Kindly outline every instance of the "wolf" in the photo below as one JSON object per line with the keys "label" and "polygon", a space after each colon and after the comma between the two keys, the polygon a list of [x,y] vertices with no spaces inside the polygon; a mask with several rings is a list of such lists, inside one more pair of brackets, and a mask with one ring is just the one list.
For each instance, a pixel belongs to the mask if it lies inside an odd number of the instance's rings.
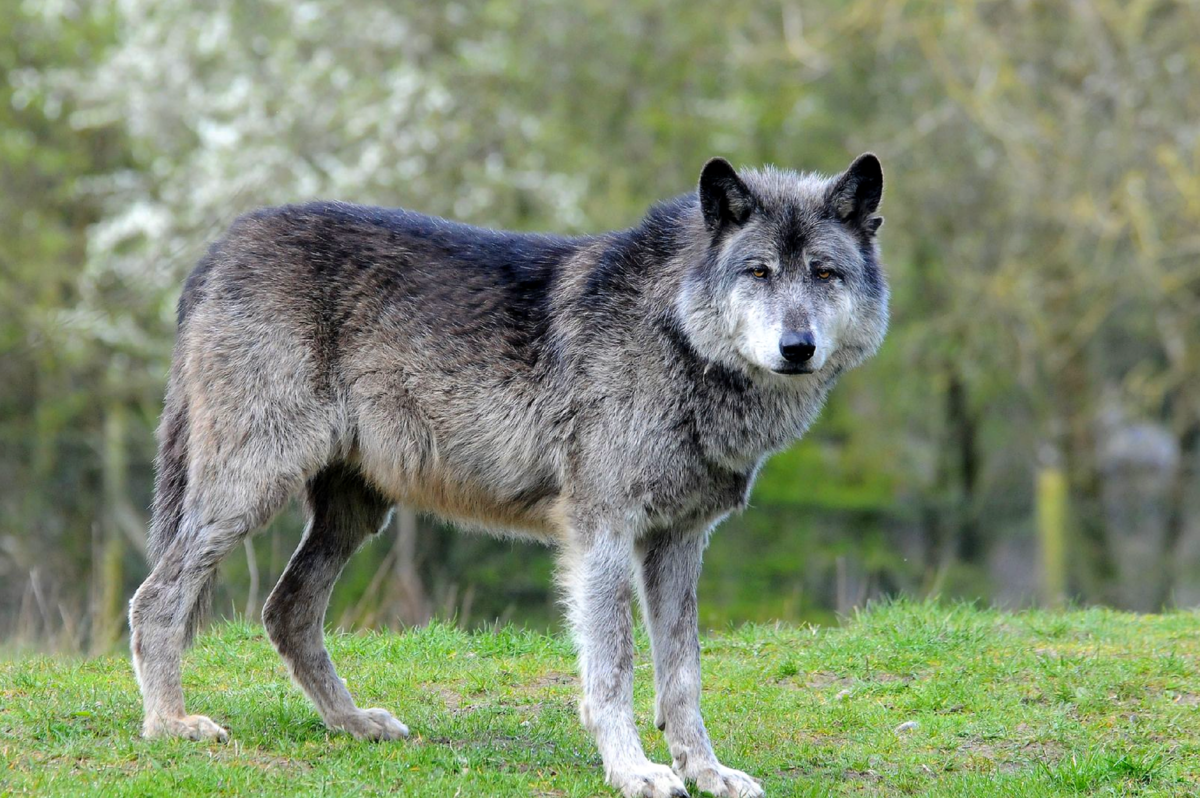
{"label": "wolf", "polygon": [[[294,496],[301,496],[309,514],[305,535],[263,607],[264,627],[293,677],[329,727],[369,741],[403,739],[409,729],[384,708],[358,708],[332,664],[322,639],[327,600],[343,566],[362,542],[385,526],[394,505],[404,504],[464,525],[550,543],[560,551],[560,585],[578,653],[582,723],[596,739],[607,782],[626,796],[686,796],[685,782],[717,796],[760,796],[759,781],[718,761],[702,718],[696,584],[709,534],[724,517],[744,507],[763,460],[803,435],[839,376],[877,351],[888,327],[888,290],[877,245],[884,174],[869,152],[832,177],[769,168],[738,171],[721,157],[704,164],[696,191],[654,206],[632,229],[578,238],[487,230],[403,210],[328,202],[265,209],[239,218],[188,276],[179,302],[176,340],[158,436],[156,487],[148,544],[153,569],[130,602],[132,660],[144,700],[144,735],[225,741],[229,733],[210,718],[185,712],[180,670],[219,562]],[[636,589],[651,642],[656,687],[655,720],[670,746],[672,766],[651,763],[644,754],[633,715],[633,596]]]}

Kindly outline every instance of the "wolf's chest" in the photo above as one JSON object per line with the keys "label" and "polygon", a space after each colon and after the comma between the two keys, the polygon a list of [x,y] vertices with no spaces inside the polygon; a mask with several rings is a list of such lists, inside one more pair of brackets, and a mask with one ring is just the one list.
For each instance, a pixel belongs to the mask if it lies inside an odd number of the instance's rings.
{"label": "wolf's chest", "polygon": [[804,434],[820,410],[827,390],[824,385],[814,385],[811,390],[745,395],[736,398],[722,397],[697,408],[694,417],[696,439],[707,461],[735,471],[753,469],[765,457],[790,445]]}
{"label": "wolf's chest", "polygon": [[686,524],[705,523],[744,506],[760,466],[767,456],[793,443],[805,431],[821,404],[811,399],[804,403],[763,402],[755,398],[739,403],[711,402],[691,408],[691,425],[678,425],[676,435],[688,428],[687,439],[662,440],[672,438],[672,432],[661,430],[655,443],[642,450],[638,465],[631,470],[638,478],[632,490],[654,524]]}

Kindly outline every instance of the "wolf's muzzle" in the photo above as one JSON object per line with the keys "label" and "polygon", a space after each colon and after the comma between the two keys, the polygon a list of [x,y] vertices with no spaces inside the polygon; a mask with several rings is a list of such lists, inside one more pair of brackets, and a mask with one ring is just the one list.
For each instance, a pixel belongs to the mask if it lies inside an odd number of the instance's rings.
{"label": "wolf's muzzle", "polygon": [[780,352],[785,361],[791,364],[802,364],[807,362],[814,356],[816,349],[815,339],[810,331],[785,331],[781,338],[779,346]]}

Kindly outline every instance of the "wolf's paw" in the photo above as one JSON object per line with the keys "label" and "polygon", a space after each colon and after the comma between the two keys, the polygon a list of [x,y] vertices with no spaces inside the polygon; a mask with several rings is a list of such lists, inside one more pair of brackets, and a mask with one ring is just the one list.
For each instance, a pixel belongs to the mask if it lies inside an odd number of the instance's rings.
{"label": "wolf's paw", "polygon": [[710,764],[681,768],[676,764],[675,771],[682,777],[694,783],[699,791],[723,798],[761,798],[764,794],[763,788],[757,780],[745,773],[714,762]]}
{"label": "wolf's paw", "polygon": [[675,773],[668,767],[647,762],[640,765],[633,766],[609,773],[608,780],[610,785],[619,789],[625,798],[687,798],[688,794],[685,785]]}
{"label": "wolf's paw", "polygon": [[216,741],[222,743],[229,741],[229,732],[207,717],[200,715],[190,715],[180,718],[165,718],[157,717],[147,720],[142,735],[147,738],[166,737],[177,737],[197,741]]}
{"label": "wolf's paw", "polygon": [[328,724],[332,727],[346,731],[359,740],[386,741],[403,739],[409,736],[409,729],[386,710],[379,708],[371,708],[357,711],[353,714],[339,718]]}

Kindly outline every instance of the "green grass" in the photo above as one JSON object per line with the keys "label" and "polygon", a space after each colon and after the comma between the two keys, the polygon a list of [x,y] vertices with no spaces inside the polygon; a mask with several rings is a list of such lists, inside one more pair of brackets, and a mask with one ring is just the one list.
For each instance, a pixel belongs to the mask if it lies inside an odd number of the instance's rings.
{"label": "green grass", "polygon": [[[1200,615],[1138,616],[1103,610],[1012,614],[932,603],[899,602],[873,607],[839,628],[747,626],[705,638],[705,706],[708,725],[722,761],[761,777],[769,795],[1183,795],[1200,793]],[[140,740],[138,694],[126,656],[76,660],[21,655],[0,663],[0,793],[51,795],[128,795],[210,793],[245,795],[384,794],[443,796],[606,795],[597,754],[576,719],[576,683],[570,646],[561,638],[512,629],[470,634],[440,624],[402,634],[330,635],[331,653],[361,704],[391,708],[414,731],[407,743],[371,744],[327,733],[307,701],[291,683],[258,626],[232,622],[204,634],[185,662],[189,710],[209,715],[232,730],[234,741],[226,745]],[[635,711],[650,758],[666,762],[666,746],[651,722],[651,678],[645,639],[639,641]]]}

